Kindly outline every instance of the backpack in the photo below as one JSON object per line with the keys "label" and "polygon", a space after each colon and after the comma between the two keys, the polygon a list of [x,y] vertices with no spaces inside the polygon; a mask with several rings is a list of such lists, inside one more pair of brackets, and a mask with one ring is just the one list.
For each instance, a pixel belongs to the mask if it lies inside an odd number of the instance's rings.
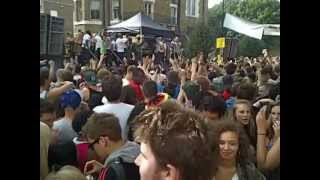
{"label": "backpack", "polygon": [[107,165],[107,167],[102,169],[100,174],[99,175],[98,180],[106,180],[106,177],[111,168],[112,169],[113,169],[116,174],[116,179],[119,180],[126,180],[126,177],[124,168],[122,164],[123,161],[122,161],[121,157],[117,157]]}

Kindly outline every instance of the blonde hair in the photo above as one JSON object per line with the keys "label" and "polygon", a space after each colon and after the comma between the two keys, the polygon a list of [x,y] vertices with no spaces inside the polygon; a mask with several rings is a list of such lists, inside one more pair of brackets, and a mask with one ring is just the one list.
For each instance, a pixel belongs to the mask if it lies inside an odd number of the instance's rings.
{"label": "blonde hair", "polygon": [[73,166],[65,165],[67,166],[62,167],[59,171],[55,172],[51,172],[47,177],[45,180],[86,180],[86,177],[82,174],[80,170]]}

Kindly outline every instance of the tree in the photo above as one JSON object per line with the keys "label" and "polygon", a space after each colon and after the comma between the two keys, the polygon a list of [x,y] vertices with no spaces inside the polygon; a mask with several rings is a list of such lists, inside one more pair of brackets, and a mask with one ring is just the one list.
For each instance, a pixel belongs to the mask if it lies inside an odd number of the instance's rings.
{"label": "tree", "polygon": [[196,55],[199,51],[203,51],[205,55],[209,55],[208,54],[210,51],[211,47],[213,47],[213,44],[215,41],[213,34],[208,26],[207,26],[200,22],[200,23],[197,24],[196,29],[195,27],[191,33],[190,39],[188,42],[186,50],[186,55],[191,58],[192,57],[196,56]]}
{"label": "tree", "polygon": [[[280,24],[280,4],[278,0],[225,0],[225,11],[238,17],[243,18],[249,21],[261,24]],[[239,39],[239,50],[237,54],[247,56],[257,56],[261,54],[261,50],[265,48],[269,49],[272,51],[278,51],[280,48],[280,37],[264,36],[262,40],[256,40],[238,33],[230,30],[224,29],[226,37]],[[221,32],[221,26],[223,18],[222,3],[221,3],[209,9],[208,18],[210,31],[214,33],[214,38],[218,37]]]}

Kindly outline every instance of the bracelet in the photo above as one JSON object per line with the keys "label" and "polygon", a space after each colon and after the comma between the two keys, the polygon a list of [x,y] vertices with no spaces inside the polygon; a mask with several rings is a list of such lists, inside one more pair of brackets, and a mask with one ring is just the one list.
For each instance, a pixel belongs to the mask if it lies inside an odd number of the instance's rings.
{"label": "bracelet", "polygon": [[266,134],[268,132],[262,131],[257,131],[257,134]]}
{"label": "bracelet", "polygon": [[257,135],[268,135],[265,133],[260,133]]}

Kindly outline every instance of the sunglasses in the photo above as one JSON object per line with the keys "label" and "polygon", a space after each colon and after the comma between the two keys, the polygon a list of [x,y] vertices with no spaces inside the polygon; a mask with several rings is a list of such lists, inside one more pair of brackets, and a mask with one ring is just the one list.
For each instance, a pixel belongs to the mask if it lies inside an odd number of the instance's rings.
{"label": "sunglasses", "polygon": [[94,150],[94,144],[98,143],[100,139],[100,137],[104,137],[107,135],[103,135],[99,136],[99,137],[95,139],[96,140],[91,143],[89,143],[89,148],[92,150]]}

